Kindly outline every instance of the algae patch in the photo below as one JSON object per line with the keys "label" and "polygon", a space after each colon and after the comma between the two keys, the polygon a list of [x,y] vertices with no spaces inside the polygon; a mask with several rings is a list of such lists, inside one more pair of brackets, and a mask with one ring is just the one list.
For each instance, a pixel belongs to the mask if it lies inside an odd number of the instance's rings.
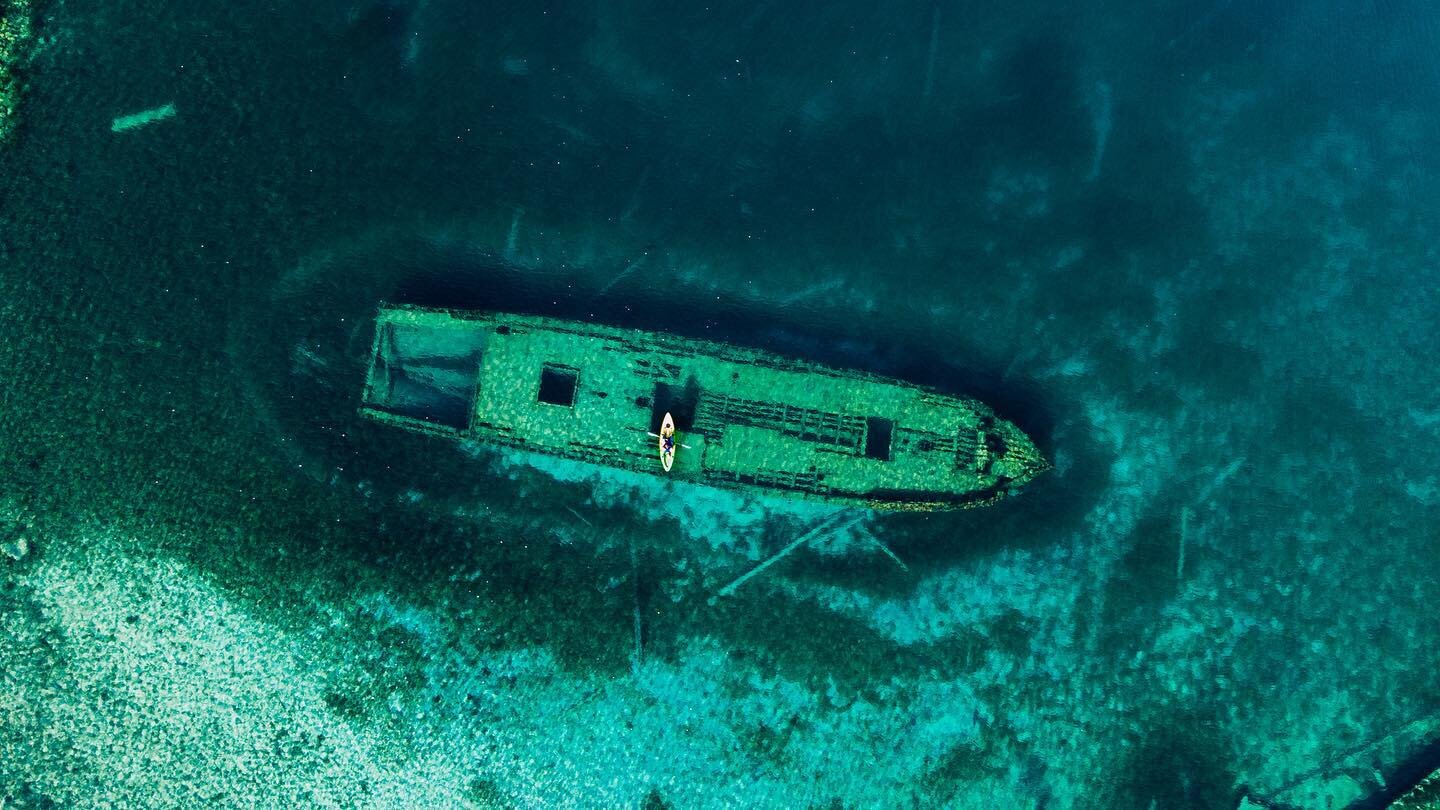
{"label": "algae patch", "polygon": [[173,117],[176,113],[176,107],[172,102],[164,105],[131,114],[119,116],[112,120],[111,131],[116,133],[144,126]]}
{"label": "algae patch", "polygon": [[17,120],[22,83],[18,73],[28,56],[33,35],[32,24],[33,11],[29,0],[0,0],[0,143],[4,142],[14,130]]}

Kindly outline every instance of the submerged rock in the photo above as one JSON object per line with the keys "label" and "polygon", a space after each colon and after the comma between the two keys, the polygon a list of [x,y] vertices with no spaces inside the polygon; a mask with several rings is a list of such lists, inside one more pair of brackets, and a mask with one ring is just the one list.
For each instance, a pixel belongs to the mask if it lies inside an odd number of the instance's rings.
{"label": "submerged rock", "polygon": [[8,530],[4,539],[0,541],[0,552],[12,561],[18,562],[24,559],[30,552],[32,547],[28,537],[23,533],[25,528],[17,525]]}

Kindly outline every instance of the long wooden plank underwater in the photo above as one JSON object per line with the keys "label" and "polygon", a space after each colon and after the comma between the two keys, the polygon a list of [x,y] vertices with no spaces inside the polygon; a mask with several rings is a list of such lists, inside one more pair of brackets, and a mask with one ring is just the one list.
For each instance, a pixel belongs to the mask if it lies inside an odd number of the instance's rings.
{"label": "long wooden plank underwater", "polygon": [[[863,372],[842,370],[758,350],[667,334],[533,316],[402,306],[381,306],[361,409],[365,416],[409,429],[525,449],[681,480],[878,509],[936,510],[985,505],[1014,492],[1050,466],[1028,436],[978,401]],[[684,445],[669,473],[664,472],[652,438],[666,412],[673,414]]]}

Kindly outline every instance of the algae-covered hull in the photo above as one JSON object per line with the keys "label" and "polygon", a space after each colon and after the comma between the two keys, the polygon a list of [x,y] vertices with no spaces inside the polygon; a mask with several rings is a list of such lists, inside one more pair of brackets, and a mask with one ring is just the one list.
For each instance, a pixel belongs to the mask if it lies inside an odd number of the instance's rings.
{"label": "algae-covered hull", "polygon": [[[413,430],[517,448],[696,483],[880,509],[949,509],[989,504],[1014,491],[1050,466],[1029,438],[982,403],[863,372],[839,370],[762,351],[672,335],[533,316],[401,306],[380,307],[361,411],[367,417]],[[654,436],[666,412],[674,415],[682,445],[668,474],[661,465]]]}

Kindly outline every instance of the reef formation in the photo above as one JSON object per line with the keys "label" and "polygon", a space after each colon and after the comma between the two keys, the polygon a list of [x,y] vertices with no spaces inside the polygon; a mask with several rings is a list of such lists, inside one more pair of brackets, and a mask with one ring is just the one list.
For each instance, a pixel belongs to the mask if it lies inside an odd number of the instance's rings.
{"label": "reef formation", "polygon": [[29,54],[32,37],[32,4],[27,0],[0,0],[0,144],[8,139],[16,126],[22,83],[18,73]]}

